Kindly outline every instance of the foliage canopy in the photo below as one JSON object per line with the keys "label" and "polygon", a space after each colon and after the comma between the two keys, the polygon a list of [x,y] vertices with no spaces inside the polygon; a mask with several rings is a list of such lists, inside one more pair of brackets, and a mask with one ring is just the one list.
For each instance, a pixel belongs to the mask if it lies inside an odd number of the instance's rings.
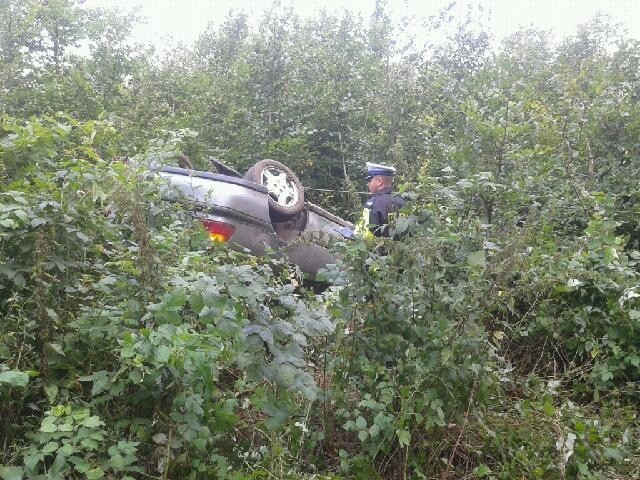
{"label": "foliage canopy", "polygon": [[[382,0],[368,23],[346,11],[340,18],[325,13],[303,20],[275,2],[253,30],[243,14],[230,14],[218,28],[211,26],[194,45],[160,56],[127,40],[137,17],[115,11],[86,9],[74,0],[0,0],[0,416],[0,478],[490,478],[638,478],[640,461],[637,384],[640,380],[640,81],[640,44],[599,16],[557,45],[543,32],[524,29],[495,47],[473,18],[457,26],[445,11],[424,28],[452,27],[447,43],[422,50],[398,41],[404,25],[391,25]],[[241,170],[265,156],[283,161],[300,174],[312,200],[352,220],[360,210],[358,192],[364,160],[392,163],[399,169],[398,187],[412,202],[393,227],[397,240],[357,240],[333,245],[342,260],[324,271],[325,291],[309,290],[294,267],[278,257],[257,258],[210,243],[190,210],[162,202],[155,176],[137,165],[150,158],[169,161],[184,152],[203,170],[211,154]],[[89,56],[77,54],[78,43],[88,47]]]}

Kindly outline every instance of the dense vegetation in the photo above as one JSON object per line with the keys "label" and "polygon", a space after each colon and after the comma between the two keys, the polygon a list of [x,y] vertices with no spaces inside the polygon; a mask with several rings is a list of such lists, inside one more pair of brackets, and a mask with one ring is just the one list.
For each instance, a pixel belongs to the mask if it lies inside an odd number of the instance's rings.
{"label": "dense vegetation", "polygon": [[[404,24],[392,24],[382,1],[367,22],[346,12],[338,18],[322,13],[305,20],[275,4],[253,29],[243,14],[232,14],[195,43],[158,57],[151,48],[127,42],[136,16],[110,11],[88,11],[72,0],[0,1],[0,479],[29,478],[229,478],[349,478],[628,479],[640,477],[640,206],[640,44],[600,16],[557,45],[543,31],[524,31],[495,44],[471,18],[459,24],[449,11],[425,21],[425,31],[449,32],[445,42],[420,48],[403,41]],[[335,246],[343,261],[322,273],[329,286],[322,294],[306,288],[296,268],[277,258],[256,258],[211,243],[190,213],[160,201],[156,180],[139,165],[148,158],[170,162],[183,151],[203,170],[210,154],[242,170],[263,157],[287,162],[309,188],[313,200],[353,220],[359,211],[362,167],[366,159],[398,166],[400,189],[413,201],[393,229],[401,241],[359,239]],[[78,43],[91,53],[80,56]]]}

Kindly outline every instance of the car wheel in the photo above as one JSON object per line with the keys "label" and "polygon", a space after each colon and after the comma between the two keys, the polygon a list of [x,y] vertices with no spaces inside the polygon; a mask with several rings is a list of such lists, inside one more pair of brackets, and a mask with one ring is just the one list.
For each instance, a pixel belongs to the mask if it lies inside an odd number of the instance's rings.
{"label": "car wheel", "polygon": [[277,161],[270,159],[265,159],[254,164],[246,173],[243,178],[266,187],[268,191],[269,199],[269,205],[273,212],[285,215],[292,215],[296,214],[302,210],[304,206],[304,189],[298,178],[288,167]]}

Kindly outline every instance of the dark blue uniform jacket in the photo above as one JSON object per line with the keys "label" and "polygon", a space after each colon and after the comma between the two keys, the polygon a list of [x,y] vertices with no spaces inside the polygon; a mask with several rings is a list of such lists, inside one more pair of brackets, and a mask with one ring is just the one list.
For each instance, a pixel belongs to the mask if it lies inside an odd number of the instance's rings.
{"label": "dark blue uniform jacket", "polygon": [[369,224],[374,235],[379,237],[383,236],[388,238],[389,234],[388,226],[390,219],[390,215],[396,212],[406,205],[406,202],[401,198],[393,193],[392,187],[388,187],[373,195],[367,201],[364,208],[369,210]]}

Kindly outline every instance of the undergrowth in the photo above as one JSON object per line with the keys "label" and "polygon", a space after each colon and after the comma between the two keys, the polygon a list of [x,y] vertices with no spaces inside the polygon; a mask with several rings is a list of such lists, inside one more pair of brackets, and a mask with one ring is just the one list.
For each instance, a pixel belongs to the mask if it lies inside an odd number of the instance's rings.
{"label": "undergrowth", "polygon": [[[319,294],[305,288],[295,268],[279,257],[255,257],[211,243],[188,205],[177,206],[161,200],[159,180],[135,161],[123,162],[117,154],[117,134],[107,121],[82,123],[63,116],[23,122],[4,116],[1,127],[0,280],[0,478],[38,478],[369,478],[393,479],[638,478],[638,382],[640,375],[638,252],[619,235],[607,199],[593,197],[594,207],[570,236],[550,199],[517,224],[484,225],[473,214],[471,189],[493,187],[424,175],[411,187],[419,196],[394,226],[395,239],[355,240],[333,246],[342,259],[322,272],[328,288]],[[172,159],[181,142],[175,139],[155,145],[146,157]],[[446,206],[428,201],[425,192],[446,187],[452,199]]]}

